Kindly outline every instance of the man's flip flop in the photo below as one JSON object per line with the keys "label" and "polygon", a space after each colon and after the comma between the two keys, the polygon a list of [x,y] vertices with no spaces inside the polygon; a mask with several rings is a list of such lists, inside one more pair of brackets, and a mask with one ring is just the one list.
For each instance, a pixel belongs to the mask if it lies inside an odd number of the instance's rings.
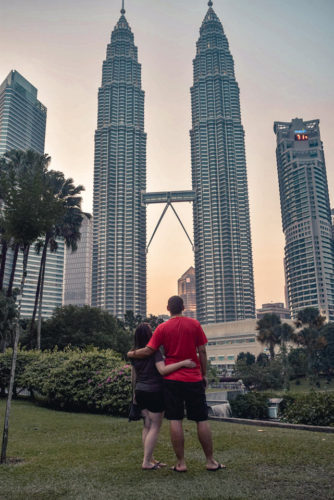
{"label": "man's flip flop", "polygon": [[220,463],[219,463],[217,467],[215,468],[207,468],[206,470],[210,472],[214,472],[218,470],[224,469],[228,468],[226,466]]}
{"label": "man's flip flop", "polygon": [[187,469],[183,470],[176,469],[178,468],[175,466],[173,467],[169,470],[179,473],[183,473],[187,472]]}

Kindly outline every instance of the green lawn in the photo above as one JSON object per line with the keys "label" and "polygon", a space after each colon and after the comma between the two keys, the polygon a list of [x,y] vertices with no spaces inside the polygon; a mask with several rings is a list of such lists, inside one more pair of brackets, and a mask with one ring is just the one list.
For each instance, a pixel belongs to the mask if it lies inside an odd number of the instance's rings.
{"label": "green lawn", "polygon": [[[163,469],[157,471],[141,472],[140,467],[141,460],[140,423],[129,423],[125,420],[106,416],[58,412],[38,407],[27,401],[14,401],[10,432],[9,457],[22,457],[25,461],[15,466],[0,466],[0,498],[9,500],[32,499],[117,499],[149,500],[159,497],[163,499],[201,500],[218,499],[334,499],[334,469],[333,464],[334,434],[328,434],[266,428],[261,433],[258,427],[212,422],[216,457],[228,466],[228,470],[209,473],[205,471],[202,453],[197,442],[194,424],[185,423],[188,473],[179,474]],[[174,458],[168,436],[168,427],[165,421],[155,456],[173,466]],[[4,401],[0,401],[1,429],[3,424]]]}

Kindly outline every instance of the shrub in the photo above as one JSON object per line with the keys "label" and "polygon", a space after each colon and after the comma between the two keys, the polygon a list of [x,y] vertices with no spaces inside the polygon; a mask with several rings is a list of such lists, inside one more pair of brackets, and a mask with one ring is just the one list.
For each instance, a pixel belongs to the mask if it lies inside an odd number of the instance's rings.
{"label": "shrub", "polygon": [[325,426],[334,426],[334,394],[317,392],[310,392],[312,393],[298,395],[294,396],[284,397],[280,406],[282,421],[298,424]]}
{"label": "shrub", "polygon": [[94,348],[89,351],[85,351],[65,349],[65,351],[43,352],[37,360],[29,365],[25,372],[25,377],[28,387],[33,393],[36,399],[41,401],[54,408],[75,411],[93,411],[104,412],[115,415],[125,415],[128,409],[131,392],[131,382],[130,367],[124,364],[118,354],[111,350],[100,351]]}
{"label": "shrub", "polygon": [[[28,389],[27,384],[25,376],[25,371],[27,367],[38,359],[40,355],[40,351],[23,351],[18,351],[16,365],[15,377],[14,390],[14,395],[16,395],[19,389]],[[11,364],[12,356],[12,349],[7,349],[5,352],[0,354],[0,394],[5,395],[5,389],[8,388],[9,382]]]}
{"label": "shrub", "polygon": [[260,393],[254,392],[250,392],[243,395],[236,396],[238,397],[231,401],[230,402],[233,417],[241,418],[256,419],[260,419],[267,418],[268,414],[268,395]]}

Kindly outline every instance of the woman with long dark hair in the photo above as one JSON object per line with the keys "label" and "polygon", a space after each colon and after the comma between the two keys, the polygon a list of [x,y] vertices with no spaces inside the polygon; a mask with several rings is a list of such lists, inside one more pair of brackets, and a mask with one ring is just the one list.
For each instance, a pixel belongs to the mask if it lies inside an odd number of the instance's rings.
{"label": "woman with long dark hair", "polygon": [[[142,433],[142,438],[144,450],[144,455],[142,465],[142,470],[155,470],[164,465],[166,465],[154,460],[153,453],[155,447],[162,422],[164,411],[163,382],[163,376],[167,375],[183,367],[193,368],[196,364],[190,359],[175,363],[166,366],[163,359],[162,353],[158,350],[148,358],[142,359],[131,359],[133,376],[135,381],[135,399],[142,412],[144,420],[144,425]],[[153,334],[149,323],[142,323],[137,327],[134,337],[135,350],[145,347]]]}

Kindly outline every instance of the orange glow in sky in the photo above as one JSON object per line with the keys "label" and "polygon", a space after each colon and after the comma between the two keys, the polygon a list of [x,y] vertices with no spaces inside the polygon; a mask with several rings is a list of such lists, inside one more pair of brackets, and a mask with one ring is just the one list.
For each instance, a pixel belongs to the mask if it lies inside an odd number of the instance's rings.
{"label": "orange glow in sky", "polygon": [[[330,0],[305,1],[301,10],[299,3],[288,0],[214,0],[213,7],[223,24],[235,63],[236,77],[240,87],[242,123],[245,129],[256,299],[257,308],[264,302],[284,301],[283,242],[275,152],[274,121],[289,121],[297,116],[306,120],[319,119],[325,153],[331,202],[334,207],[333,134],[334,130],[333,33],[334,2]],[[54,2],[42,0],[0,0],[1,35],[0,82],[15,68],[39,90],[38,98],[48,108],[46,150],[53,160],[51,165],[87,188],[84,194],[84,210],[92,211],[94,141],[97,113],[97,91],[101,82],[102,64],[111,33],[120,15],[121,0],[58,0]],[[208,7],[206,0],[125,0],[126,16],[134,34],[142,70],[142,85],[145,92],[145,129],[147,133],[147,191],[191,189],[190,136],[191,123],[190,90],[192,83],[192,66],[199,29]],[[193,263],[192,248],[170,209],[159,228],[148,253],[148,313],[164,314],[168,296],[177,293],[177,280]],[[192,208],[190,204],[178,204],[176,208],[188,231],[192,236]],[[152,206],[148,207],[148,240],[164,206]]]}

